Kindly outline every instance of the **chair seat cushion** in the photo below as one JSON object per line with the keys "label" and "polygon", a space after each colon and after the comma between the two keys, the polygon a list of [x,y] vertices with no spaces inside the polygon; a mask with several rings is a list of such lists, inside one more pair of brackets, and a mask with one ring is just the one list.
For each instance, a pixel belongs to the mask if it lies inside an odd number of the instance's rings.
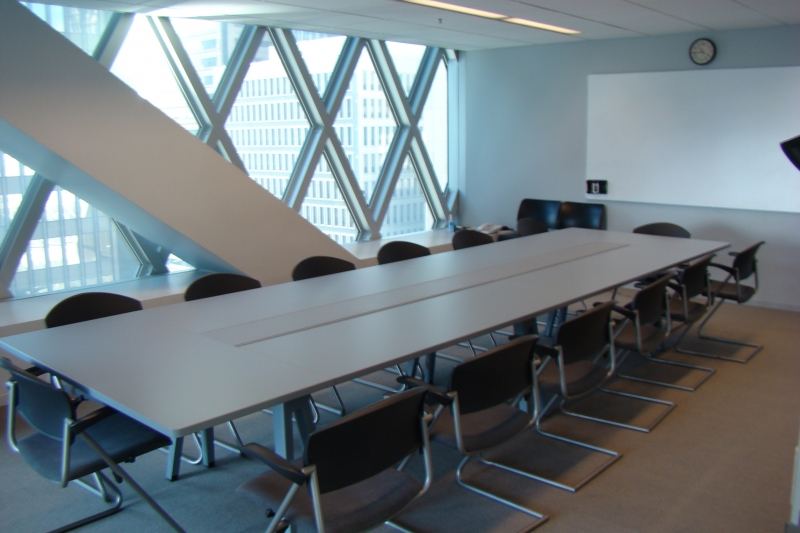
{"label": "chair seat cushion", "polygon": [[[419,494],[423,486],[418,480],[403,472],[390,468],[373,477],[350,486],[321,495],[321,504],[326,533],[353,533],[365,531],[383,523],[398,513]],[[292,483],[273,471],[269,471],[242,484],[237,490],[268,509],[277,511]],[[284,518],[291,523],[297,533],[317,533],[309,487],[305,486],[298,491]],[[299,469],[303,466],[299,461],[294,463]]]}
{"label": "chair seat cushion", "polygon": [[643,355],[651,354],[657,350],[668,334],[665,329],[654,326],[641,325],[641,352],[637,343],[636,328],[633,323],[629,322],[619,333],[615,340],[615,345],[618,349],[634,351]]}
{"label": "chair seat cushion", "polygon": [[[607,377],[608,369],[603,366],[587,361],[580,361],[565,366],[565,378],[567,385],[567,393],[570,398],[590,391],[599,386]],[[538,376],[539,388],[542,393],[562,395],[558,366],[556,361],[551,361],[541,372]]]}
{"label": "chair seat cushion", "polygon": [[[122,462],[170,444],[170,440],[161,434],[120,413],[107,417],[85,431],[115,461]],[[61,463],[62,441],[51,438],[41,433],[34,433],[19,440],[18,444],[20,453],[27,463],[43,477],[56,481],[61,481]],[[70,469],[69,479],[76,479],[104,469],[108,466],[81,437],[77,436],[71,448]]]}
{"label": "chair seat cushion", "polygon": [[671,319],[690,324],[695,322],[701,318],[705,313],[707,309],[707,304],[689,300],[687,304],[687,316],[684,316],[683,300],[680,298],[674,298],[670,303],[669,309]]}
{"label": "chair seat cushion", "polygon": [[739,290],[737,293],[737,287],[735,283],[726,282],[726,283],[712,280],[710,283],[711,292],[717,297],[742,303],[747,302],[756,293],[756,289],[747,285],[739,284]]}
{"label": "chair seat cushion", "polygon": [[[460,416],[462,435],[465,451],[473,453],[488,449],[505,442],[525,428],[531,420],[529,415],[518,408],[505,403],[502,403],[491,408]],[[449,410],[444,410],[431,429],[431,438],[453,448],[458,448],[455,433],[453,417]]]}

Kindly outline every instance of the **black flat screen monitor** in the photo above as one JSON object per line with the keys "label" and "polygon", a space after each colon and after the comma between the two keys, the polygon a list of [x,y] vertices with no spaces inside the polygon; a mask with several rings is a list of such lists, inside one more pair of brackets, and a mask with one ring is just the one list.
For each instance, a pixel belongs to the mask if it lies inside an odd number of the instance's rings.
{"label": "black flat screen monitor", "polygon": [[800,136],[799,136],[783,142],[782,141],[781,146],[784,152],[790,161],[800,170]]}

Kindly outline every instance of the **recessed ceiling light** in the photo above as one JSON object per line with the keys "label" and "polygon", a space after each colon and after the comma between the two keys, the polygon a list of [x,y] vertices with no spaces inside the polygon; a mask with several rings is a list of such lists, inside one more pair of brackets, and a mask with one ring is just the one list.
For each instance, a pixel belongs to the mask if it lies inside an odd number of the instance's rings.
{"label": "recessed ceiling light", "polygon": [[406,2],[460,13],[491,19],[503,19],[507,17],[504,15],[491,12],[443,2],[435,0],[401,0]]}
{"label": "recessed ceiling light", "polygon": [[537,29],[564,34],[571,35],[580,34],[580,31],[569,29],[516,17],[509,17],[505,15],[435,0],[399,0],[404,2],[475,16],[530,27]]}

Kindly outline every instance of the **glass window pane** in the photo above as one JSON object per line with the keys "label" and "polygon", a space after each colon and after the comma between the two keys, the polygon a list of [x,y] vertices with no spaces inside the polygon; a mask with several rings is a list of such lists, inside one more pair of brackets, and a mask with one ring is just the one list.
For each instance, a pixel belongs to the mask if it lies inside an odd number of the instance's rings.
{"label": "glass window pane", "polygon": [[225,23],[196,19],[171,18],[171,22],[208,93],[212,98],[215,93],[244,27],[240,24]]}
{"label": "glass window pane", "polygon": [[314,83],[320,95],[324,95],[329,81],[342,50],[346,37],[342,36],[303,31],[292,31],[303,59]]}
{"label": "glass window pane", "polygon": [[190,132],[195,133],[200,128],[185,99],[170,69],[166,59],[147,18],[138,14],[112,66],[111,71],[140,95]]}
{"label": "glass window pane", "polygon": [[339,187],[334,179],[326,160],[323,156],[309,186],[303,203],[301,207],[300,214],[332,239],[341,244],[355,241],[358,231],[350,212],[342,197]]}
{"label": "glass window pane", "polygon": [[419,45],[387,41],[386,44],[403,87],[407,96],[409,95],[421,61],[426,49],[424,45]]}
{"label": "glass window pane", "polygon": [[225,127],[248,173],[254,181],[279,198],[283,197],[296,161],[310,130],[310,123],[294,91],[290,87],[285,69],[277,53],[272,49],[269,37],[265,36],[263,41],[269,44],[269,49],[262,54],[262,59],[256,58],[250,65],[241,89],[226,122]]}
{"label": "glass window pane", "polygon": [[441,191],[446,191],[449,177],[448,172],[448,84],[447,68],[443,60],[438,66],[419,124],[422,139],[426,148],[439,184]]}
{"label": "glass window pane", "polygon": [[92,55],[113,13],[108,11],[70,7],[55,6],[25,2],[20,2],[56,30],[62,34],[88,54]]}
{"label": "glass window pane", "polygon": [[195,267],[184,261],[174,254],[169,254],[166,264],[167,269],[170,273],[187,271],[196,269]]}
{"label": "glass window pane", "polygon": [[27,189],[33,174],[33,171],[22,165],[15,159],[4,153],[0,152],[0,243],[4,238],[13,219],[22,201],[23,196]]}
{"label": "glass window pane", "polygon": [[397,183],[388,206],[388,209],[381,228],[381,237],[387,237],[428,230],[433,227],[434,220],[421,187],[418,176],[410,158],[407,156],[405,160]]}
{"label": "glass window pane", "polygon": [[132,279],[139,274],[140,264],[111,218],[60,187],[56,187],[49,198],[42,216],[26,251],[22,258],[10,287],[11,292],[18,298],[74,288]]}
{"label": "glass window pane", "polygon": [[[362,52],[344,99],[342,107],[334,123],[334,128],[345,150],[360,188],[367,202],[372,201],[377,181],[390,146],[396,134],[397,124],[381,83],[377,76],[369,53],[366,48]],[[352,113],[348,113],[348,106],[352,106]]]}

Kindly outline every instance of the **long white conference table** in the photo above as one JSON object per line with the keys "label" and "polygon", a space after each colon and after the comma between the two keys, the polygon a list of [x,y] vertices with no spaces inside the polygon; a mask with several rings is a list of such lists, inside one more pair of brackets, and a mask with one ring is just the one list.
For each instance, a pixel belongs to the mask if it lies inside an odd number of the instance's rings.
{"label": "long white conference table", "polygon": [[[275,450],[290,458],[293,452],[291,417],[310,393],[423,355],[507,325],[532,323],[536,316],[727,247],[728,243],[579,229],[567,229],[402,262],[153,309],[3,338],[0,347],[13,355],[64,378],[94,400],[110,406],[182,443],[182,437],[203,431],[206,463],[213,464],[213,426],[270,407],[274,408]],[[168,478],[177,477],[177,463],[168,467]]]}

